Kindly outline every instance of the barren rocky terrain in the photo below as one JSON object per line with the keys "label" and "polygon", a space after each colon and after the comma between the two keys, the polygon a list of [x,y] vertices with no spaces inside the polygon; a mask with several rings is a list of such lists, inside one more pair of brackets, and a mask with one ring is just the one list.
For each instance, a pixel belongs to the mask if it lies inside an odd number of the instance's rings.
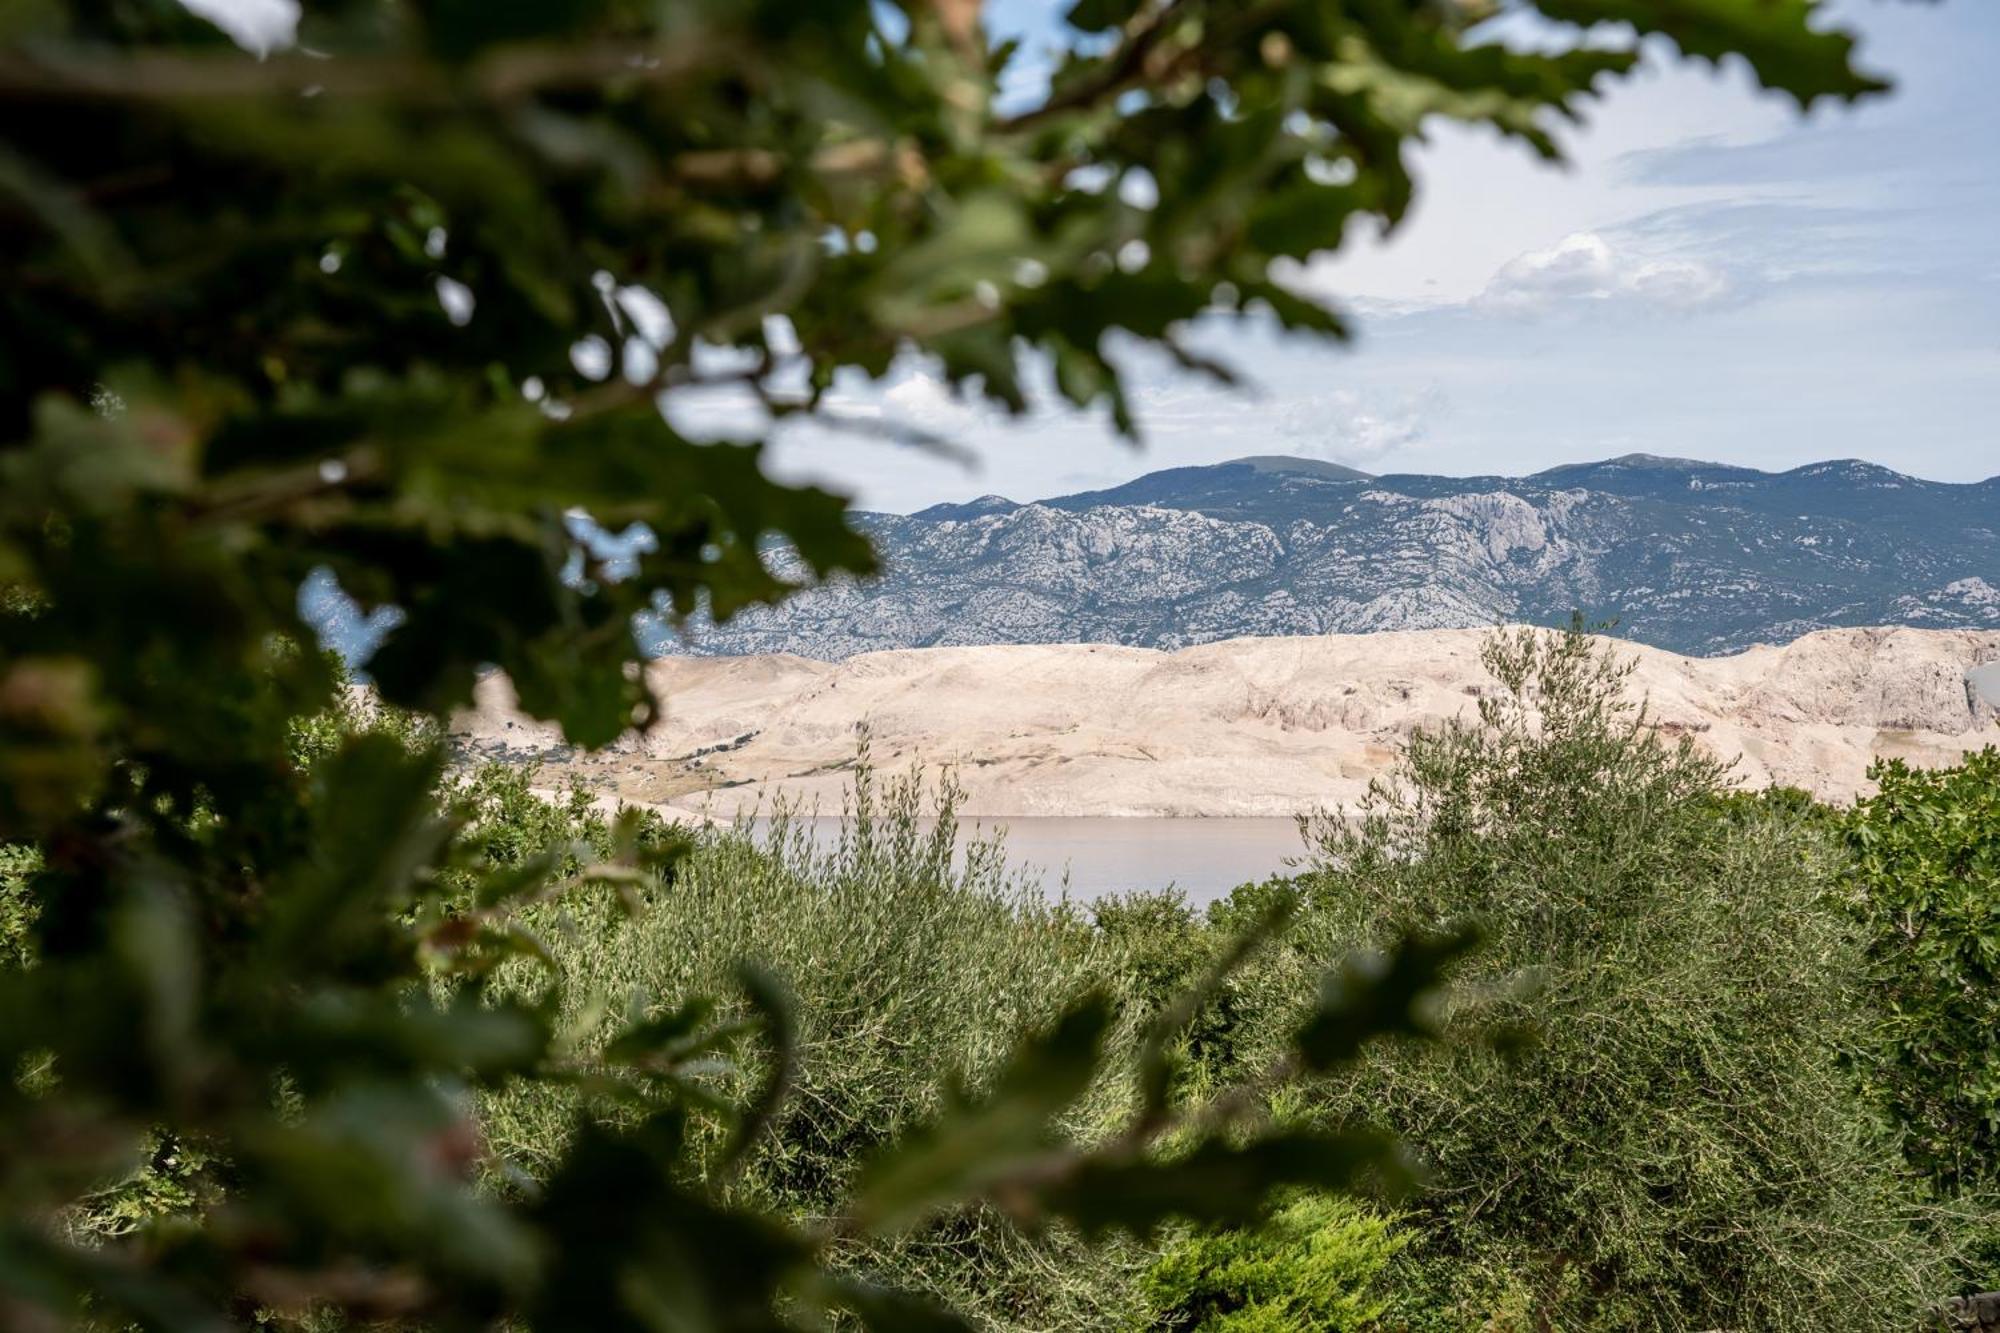
{"label": "barren rocky terrain", "polygon": [[[669,707],[661,723],[593,756],[572,752],[553,730],[519,716],[505,678],[489,676],[453,730],[462,753],[542,762],[549,787],[575,775],[609,796],[672,810],[730,815],[786,791],[825,813],[838,812],[864,727],[878,767],[953,766],[968,793],[964,813],[982,816],[1282,816],[1352,801],[1390,765],[1409,731],[1471,712],[1492,682],[1478,661],[1483,630],[1232,639],[1174,651],[1098,644],[1013,645],[885,651],[829,662],[787,655],[658,659],[648,669]],[[1789,784],[1841,801],[1866,789],[1865,769],[1880,756],[1938,765],[2000,738],[2000,716],[1983,685],[2000,659],[2000,631],[1836,629],[1723,657],[1695,658],[1623,642],[1617,648],[1638,661],[1630,687],[1648,700],[1657,725],[1735,761],[1745,785]]]}
{"label": "barren rocky terrain", "polygon": [[[860,514],[885,563],[882,575],[863,583],[839,580],[716,625],[698,621],[653,642],[660,652],[731,655],[784,652],[831,660],[893,648],[1090,641],[1168,649],[1250,635],[1290,635],[1485,627],[1501,621],[1563,626],[1579,611],[1594,623],[1616,621],[1620,636],[1681,653],[1724,654],[1822,629],[1877,625],[2000,631],[2000,478],[1972,485],[1933,482],[1847,459],[1779,473],[1635,455],[1520,477],[1372,476],[1312,460],[1266,457],[1152,473],[1113,489],[1020,504],[998,495],[909,515]],[[774,553],[785,573],[803,577],[804,569]]]}

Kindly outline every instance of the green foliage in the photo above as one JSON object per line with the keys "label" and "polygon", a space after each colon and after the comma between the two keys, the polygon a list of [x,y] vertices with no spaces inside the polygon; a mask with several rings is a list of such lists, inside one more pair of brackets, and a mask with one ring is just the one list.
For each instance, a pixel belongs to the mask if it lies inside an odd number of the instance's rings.
{"label": "green foliage", "polygon": [[[1227,1116],[1196,1132],[1188,1115],[1130,1115],[1106,1086],[1089,1110],[1078,1100],[1107,1074],[1108,1002],[1084,983],[1099,942],[1079,921],[1006,892],[997,854],[974,854],[970,880],[953,877],[948,797],[942,835],[915,835],[915,781],[894,787],[884,819],[863,770],[858,831],[829,861],[806,861],[780,822],[777,854],[722,835],[691,858],[669,832],[623,816],[607,823],[578,792],[555,804],[532,794],[532,772],[486,768],[440,786],[435,756],[354,713],[357,729],[309,766],[297,879],[256,922],[267,943],[249,958],[283,960],[284,987],[239,972],[221,979],[222,993],[262,997],[210,1020],[209,1032],[247,1048],[285,1033],[279,1103],[144,1101],[162,1126],[127,1155],[73,1168],[103,1182],[69,1199],[67,1228],[29,1255],[107,1308],[174,1326],[200,1320],[173,1283],[179,1269],[235,1275],[245,1296],[278,1308],[453,1321],[509,1306],[539,1325],[636,1326],[637,1311],[706,1302],[742,1326],[777,1326],[776,1291],[903,1329],[942,1316],[845,1273],[908,1273],[912,1224],[955,1239],[960,1261],[926,1265],[927,1289],[1090,1310],[1103,1327],[1118,1290],[1092,1301],[988,1277],[1074,1240],[1033,1241],[963,1208],[981,1197],[1030,1230],[1067,1217],[1087,1232],[1149,1231],[1171,1216],[1236,1217],[1286,1182],[1343,1183],[1375,1162],[1373,1140],[1232,1129]],[[52,1071],[18,1087],[44,1119],[82,1071],[108,1064],[113,1033],[72,1021],[54,1044]],[[186,925],[157,900],[130,939],[156,977]],[[809,1010],[762,974],[723,964],[750,951],[747,936],[808,979]],[[107,1280],[113,1250],[149,1254],[170,1236],[173,1266],[131,1291]],[[371,957],[401,960],[403,982],[374,1002],[353,971]],[[401,1256],[397,1268],[325,1269],[310,1260],[349,1247]],[[63,969],[44,932],[37,967],[0,978],[20,997]],[[249,1208],[267,1218],[235,1259],[220,1221]],[[1015,1040],[1066,986],[1078,1002],[1053,1030]],[[727,1007],[665,998],[726,983],[742,998]],[[193,1057],[167,1032],[155,1067],[164,1078]],[[192,1074],[211,1098],[231,1087],[211,1058]],[[603,987],[630,979],[624,1017],[610,1016]],[[1193,1151],[1154,1155],[1153,1140],[1192,1133]],[[1353,1022],[1383,1021],[1369,995],[1354,997]],[[215,1161],[160,1144],[217,1144]],[[382,857],[420,858],[410,872],[385,873]],[[964,1071],[962,1090],[937,1096],[945,1075]],[[917,1061],[903,1051],[919,1033],[930,1038]],[[665,965],[675,990],[649,987]],[[600,879],[626,892],[591,896]],[[671,883],[653,872],[671,854]],[[615,1179],[621,1207],[602,1203]]]}
{"label": "green foliage", "polygon": [[41,859],[38,850],[30,845],[0,844],[0,968],[25,966],[30,956],[30,937],[38,911],[30,892],[30,879],[40,869]]}
{"label": "green foliage", "polygon": [[[1025,411],[1023,348],[1051,361],[1058,393],[1133,428],[1108,346],[1119,331],[1226,378],[1178,340],[1185,320],[1217,307],[1338,336],[1337,314],[1281,284],[1285,265],[1336,247],[1355,218],[1395,222],[1414,193],[1406,155],[1430,116],[1484,123],[1553,155],[1552,131],[1655,30],[1688,55],[1745,54],[1761,79],[1805,102],[1869,89],[1803,0],[1543,0],[1548,16],[1628,19],[1627,35],[1553,52],[1507,47],[1466,3],[1082,4],[1076,22],[1106,35],[1069,53],[1037,106],[995,109],[1016,52],[988,48],[975,3],[593,0],[555,5],[337,0],[308,7],[297,48],[254,60],[175,3],[48,0],[0,12],[0,229],[11,269],[0,293],[0,833],[9,947],[32,965],[1,969],[0,1201],[0,1323],[96,1319],[203,1330],[256,1313],[455,1326],[770,1329],[843,1313],[874,1329],[954,1326],[945,1316],[837,1271],[847,1250],[902,1242],[866,1226],[918,1211],[839,1199],[811,1222],[776,1215],[730,1183],[782,1143],[792,1081],[816,1020],[756,967],[630,998],[623,1019],[581,1024],[554,925],[671,896],[688,844],[637,815],[588,820],[579,802],[530,837],[525,788],[486,777],[442,803],[440,718],[498,665],[528,711],[592,746],[656,716],[630,630],[635,613],[727,615],[875,559],[835,494],[766,478],[756,444],[705,446],[668,424],[692,395],[735,393],[763,420],[822,411],[836,372],[928,355],[956,388]],[[1104,1001],[1082,1001],[1068,1023],[986,1027],[988,1083],[919,1109],[879,1151],[906,1204],[968,1189],[1015,1222],[1145,1231],[1176,1215],[1244,1216],[1271,1187],[1342,1182],[1379,1159],[1348,1131],[1239,1122],[1297,1061],[1202,1109],[1164,1096],[1168,1022],[1137,1043],[1134,1102],[1104,1136],[1083,1140],[1029,1122],[1085,1116],[1082,1053],[1116,1050]],[[389,712],[356,722],[339,672],[309,651],[295,590],[314,568],[407,617],[367,666]],[[1386,993],[1361,970],[1322,994],[1316,1054],[1344,1054],[1364,1032],[1408,1030],[1421,975],[1385,963]],[[576,1123],[527,1180],[501,1169],[474,1108],[512,1095],[557,1097]],[[572,508],[656,537],[632,578],[613,578],[566,530]],[[147,1225],[76,1235],[62,1220],[135,1180]],[[1004,1123],[1015,1170],[973,1178],[946,1145]],[[168,1188],[192,1144],[220,1166],[217,1190]],[[847,937],[857,959],[894,953],[887,935]]]}
{"label": "green foliage", "polygon": [[1133,893],[1100,899],[1091,906],[1093,923],[1120,967],[1119,992],[1138,1016],[1177,1019],[1173,1031],[1160,1034],[1170,1091],[1190,1097],[1216,1087],[1236,1071],[1233,1062],[1235,1038],[1246,1020],[1242,978],[1232,974],[1213,986],[1191,1013],[1171,1015],[1175,1002],[1198,986],[1232,941],[1256,923],[1248,919],[1240,930],[1223,931],[1196,914],[1178,893]]}
{"label": "green foliage", "polygon": [[[804,1225],[840,1209],[862,1165],[944,1108],[954,1080],[975,1090],[989,1086],[1018,1037],[1116,971],[1114,952],[1072,913],[1051,906],[1035,885],[1011,878],[998,844],[974,840],[955,861],[949,851],[955,788],[947,781],[928,791],[916,777],[883,782],[862,766],[849,811],[859,816],[836,845],[817,846],[806,824],[783,808],[763,831],[719,829],[699,833],[670,890],[642,890],[641,910],[629,914],[606,903],[587,913],[556,902],[533,910],[527,920],[566,974],[588,982],[565,990],[557,1022],[578,1051],[593,1051],[628,1027],[675,1020],[677,1007],[642,1003],[637,1024],[626,1011],[634,998],[728,994],[737,959],[754,955],[790,982],[797,1024],[787,1098],[770,1123],[761,1150],[740,1164],[734,1186],[744,1197]],[[990,1207],[957,1211],[898,1236],[842,1243],[842,1269],[895,1289],[926,1291],[989,1323],[1072,1328],[1117,1328],[1131,1302],[1130,1283],[1119,1276],[1140,1260],[1132,1246],[1117,1243],[1088,1252],[1063,1228],[1026,1236]],[[581,1090],[556,1083],[516,1084],[482,1099],[480,1120],[491,1150],[519,1173],[539,1177],[562,1157],[575,1126]],[[519,843],[526,854],[590,838],[589,822],[531,797],[486,805],[473,836]],[[1125,1107],[1114,1081],[1104,1079],[1060,1122],[1061,1134],[1084,1139],[1113,1127]],[[473,786],[526,792],[523,770],[487,768],[473,775]],[[754,1065],[706,1086],[710,1095],[746,1092],[768,1068]],[[727,1024],[749,1015],[726,1002],[716,1015]],[[1114,1053],[1131,1049],[1123,1028],[1110,1038]]]}
{"label": "green foliage", "polygon": [[1384,1291],[1389,1270],[1409,1239],[1387,1218],[1351,1201],[1310,1196],[1285,1204],[1255,1228],[1195,1233],[1163,1255],[1145,1275],[1142,1289],[1149,1304],[1149,1328],[1192,1333],[1358,1333],[1375,1328],[1389,1306]]}
{"label": "green foliage", "polygon": [[[171,5],[34,4],[9,11],[1,88],[11,106],[1,200],[17,272],[0,303],[0,426],[10,507],[0,577],[42,598],[34,725],[61,800],[88,794],[110,756],[92,738],[160,702],[107,669],[135,605],[203,640],[217,674],[243,667],[267,627],[300,631],[288,595],[307,568],[329,565],[367,602],[395,601],[409,614],[371,669],[392,702],[429,709],[465,701],[480,663],[504,666],[531,712],[559,718],[576,741],[602,744],[655,705],[624,671],[634,610],[730,612],[787,590],[760,553],[767,537],[785,537],[813,577],[873,564],[834,496],[765,479],[754,446],[699,448],[655,410],[660,395],[736,392],[766,420],[813,410],[841,367],[881,374],[907,348],[933,356],[954,387],[1024,411],[1023,346],[1050,359],[1059,393],[1134,428],[1105,338],[1122,330],[1228,379],[1180,341],[1181,324],[1207,309],[1252,312],[1303,332],[1342,334],[1337,313],[1281,284],[1281,264],[1337,247],[1355,219],[1400,220],[1415,193],[1406,153],[1431,116],[1484,124],[1554,157],[1553,128],[1637,62],[1636,33],[1656,32],[1691,56],[1745,55],[1762,82],[1807,103],[1881,88],[1849,66],[1850,39],[1814,26],[1810,0],[1545,0],[1544,14],[1583,25],[1618,19],[1634,34],[1557,51],[1511,47],[1479,28],[1483,4],[1079,5],[1072,21],[1117,35],[1070,51],[1041,104],[1002,112],[994,95],[1021,53],[987,48],[975,4],[905,3],[901,26],[865,0],[578,4],[527,18],[506,6],[349,0],[308,10],[296,49],[256,62]],[[614,526],[643,521],[660,539],[635,579],[563,579],[572,505]],[[577,370],[569,349],[596,338],[598,369]]]}
{"label": "green foliage", "polygon": [[293,717],[287,721],[288,760],[295,768],[306,769],[332,756],[351,738],[365,734],[385,737],[414,755],[440,743],[440,729],[436,718],[391,707],[353,681],[345,663],[332,651],[323,651],[319,659],[333,686],[324,707],[313,713]]}
{"label": "green foliage", "polygon": [[84,1197],[64,1220],[71,1235],[87,1243],[115,1240],[162,1228],[180,1219],[194,1219],[219,1202],[228,1178],[227,1164],[200,1147],[157,1132],[149,1133],[140,1146],[136,1166],[128,1175]]}
{"label": "green foliage", "polygon": [[1845,837],[1855,859],[1856,904],[1869,941],[1873,988],[1884,1022],[1882,1058],[1868,1066],[1872,1079],[1904,1132],[1911,1161],[1946,1189],[2000,1183],[1993,1164],[2000,1159],[2000,891],[2000,750],[1990,747],[1969,755],[1960,766],[1926,772],[1892,759],[1870,771],[1879,793],[1858,803],[1845,821]]}
{"label": "green foliage", "polygon": [[1469,917],[1482,923],[1486,945],[1461,971],[1462,1000],[1435,1017],[1448,1033],[1484,1029],[1526,1038],[1494,1049],[1450,1041],[1433,1050],[1381,1051],[1319,1099],[1322,1116],[1383,1127],[1420,1146],[1433,1180],[1417,1211],[1427,1253],[1518,1276],[1537,1316],[1564,1328],[1800,1330],[1822,1326],[1830,1309],[1853,1327],[1897,1327],[1954,1284],[1951,1256],[1854,1080],[1847,1059],[1872,1039],[1861,950],[1853,927],[1831,893],[1842,864],[1824,825],[1783,807],[1718,802],[1726,771],[1685,742],[1666,741],[1622,694],[1629,670],[1582,632],[1496,634],[1484,656],[1500,687],[1480,700],[1479,719],[1412,736],[1398,778],[1377,788],[1353,820],[1324,816],[1311,828],[1320,851],[1293,957],[1301,969],[1346,943]]}
{"label": "green foliage", "polygon": [[1842,817],[1838,808],[1822,802],[1804,789],[1786,785],[1749,789],[1735,787],[1713,794],[1710,802],[1723,818],[1746,824],[1753,824],[1767,818],[1815,824],[1829,831],[1837,830]]}

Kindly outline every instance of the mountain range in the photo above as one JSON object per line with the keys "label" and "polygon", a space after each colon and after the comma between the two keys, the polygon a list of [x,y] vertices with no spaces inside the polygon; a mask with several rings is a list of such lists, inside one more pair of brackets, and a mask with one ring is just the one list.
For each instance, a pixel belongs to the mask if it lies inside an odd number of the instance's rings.
{"label": "mountain range", "polygon": [[1118,487],[1024,503],[994,495],[905,515],[861,514],[884,559],[885,573],[869,583],[837,582],[656,645],[661,651],[736,655],[779,651],[834,661],[878,649],[1004,643],[1101,642],[1170,649],[1239,636],[1486,627],[1501,622],[1564,624],[1578,613],[1626,638],[1685,654],[1714,655],[1834,627],[1885,625],[1967,629],[2000,629],[2000,476],[1974,485],[1931,482],[1857,460],[1829,461],[1779,473],[1680,459],[1633,455],[1512,478],[1369,474],[1317,460],[1267,456],[1154,472]]}

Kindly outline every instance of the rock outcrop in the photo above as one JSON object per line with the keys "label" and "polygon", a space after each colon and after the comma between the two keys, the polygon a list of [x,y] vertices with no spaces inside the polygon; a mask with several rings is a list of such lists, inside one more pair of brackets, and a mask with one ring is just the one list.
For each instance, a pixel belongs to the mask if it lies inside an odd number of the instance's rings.
{"label": "rock outcrop", "polygon": [[1726,653],[1831,627],[1883,624],[2000,630],[2000,478],[1974,485],[1938,484],[1858,462],[1819,464],[1782,474],[1636,455],[1519,478],[1366,475],[1304,460],[1265,458],[1154,473],[1115,489],[1020,504],[993,496],[907,515],[861,515],[884,557],[885,574],[868,584],[838,583],[656,644],[663,651],[726,654],[786,652],[834,660],[885,648],[1086,641],[1172,648],[1236,637],[1483,627],[1503,620],[1562,625],[1576,610],[1636,641],[1688,654]]}
{"label": "rock outcrop", "polygon": [[[504,678],[483,681],[477,707],[458,718],[454,735],[467,753],[547,760],[546,781],[570,772],[626,800],[727,814],[784,790],[836,812],[863,725],[878,765],[954,765],[968,793],[968,815],[1284,816],[1355,800],[1392,762],[1410,731],[1470,713],[1492,682],[1479,662],[1483,630],[1234,639],[1175,651],[1093,644],[962,647],[868,653],[835,663],[788,655],[659,659],[648,670],[668,709],[661,723],[594,756],[571,754],[554,731],[515,714]],[[1630,688],[1648,701],[1655,723],[1733,761],[1744,785],[1790,784],[1841,802],[1867,790],[1866,770],[1878,757],[1941,765],[2000,738],[2000,711],[1976,684],[2000,667],[2000,631],[1830,630],[1720,658],[1695,658],[1620,642],[1637,663]]]}

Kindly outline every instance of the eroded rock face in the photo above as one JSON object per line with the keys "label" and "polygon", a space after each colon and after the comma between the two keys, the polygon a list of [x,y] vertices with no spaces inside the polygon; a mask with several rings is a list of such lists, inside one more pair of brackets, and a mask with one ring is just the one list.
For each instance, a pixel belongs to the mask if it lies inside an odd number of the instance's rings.
{"label": "eroded rock face", "polygon": [[1023,505],[995,497],[907,516],[863,515],[885,558],[886,574],[870,585],[838,584],[659,645],[666,651],[727,654],[786,651],[833,660],[882,649],[956,644],[1098,642],[1174,648],[1235,637],[1485,627],[1505,620],[1564,625],[1576,610],[1639,642],[1703,656],[1792,639],[1823,627],[1895,624],[1939,628],[2000,628],[2000,479],[1972,487],[1928,482],[1857,463],[1823,464],[1786,474],[1632,457],[1518,478],[1375,477],[1269,458],[1157,473],[1116,489]]}
{"label": "eroded rock face", "polygon": [[[795,656],[660,659],[649,671],[669,707],[662,723],[598,756],[561,756],[559,738],[514,714],[504,679],[489,678],[455,732],[467,751],[516,758],[541,752],[557,758],[545,774],[553,785],[567,768],[623,798],[727,814],[785,791],[837,811],[860,727],[867,727],[878,764],[955,765],[972,815],[1164,815],[1283,816],[1357,800],[1413,730],[1472,715],[1494,683],[1479,662],[1484,630],[1232,639],[1174,651],[1101,644],[968,646],[862,654],[837,664]],[[1637,659],[1630,686],[1659,726],[1733,762],[1744,785],[1788,784],[1840,802],[1868,789],[1866,769],[1883,756],[1936,766],[2000,739],[2000,710],[1968,691],[1968,674],[2000,670],[2000,631],[1832,630],[1722,658],[1694,658],[1627,643],[1614,646]]]}

